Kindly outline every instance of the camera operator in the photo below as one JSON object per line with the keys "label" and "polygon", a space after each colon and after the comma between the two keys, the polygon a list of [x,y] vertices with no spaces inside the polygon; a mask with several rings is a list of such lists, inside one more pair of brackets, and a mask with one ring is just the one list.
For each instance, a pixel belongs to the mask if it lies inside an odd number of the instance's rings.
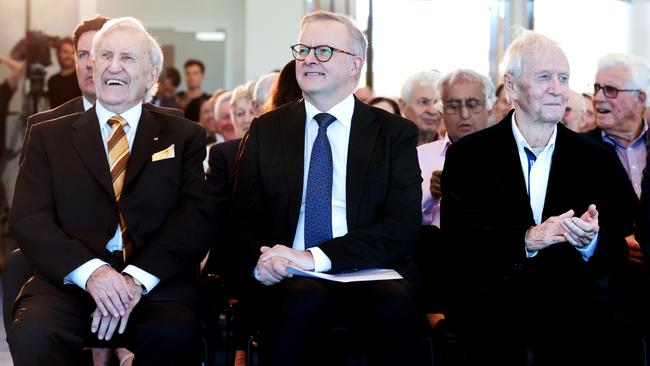
{"label": "camera operator", "polygon": [[[24,76],[24,62],[18,61],[4,55],[0,55],[0,64],[6,64],[13,71],[0,85],[0,126],[5,126],[8,109],[9,104],[14,93],[17,88],[20,81]],[[4,137],[5,129],[0,127],[0,146],[2,146],[2,151],[4,151]]]}
{"label": "camera operator", "polygon": [[75,69],[75,46],[71,37],[65,37],[57,44],[57,59],[61,69],[60,72],[50,77],[48,81],[48,93],[51,108],[54,108],[74,98],[82,95],[81,91],[78,84]]}

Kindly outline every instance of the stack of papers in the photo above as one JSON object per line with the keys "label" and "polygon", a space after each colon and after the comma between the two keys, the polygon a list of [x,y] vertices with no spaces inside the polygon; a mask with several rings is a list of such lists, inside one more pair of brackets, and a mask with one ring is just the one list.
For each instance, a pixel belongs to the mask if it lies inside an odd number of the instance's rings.
{"label": "stack of papers", "polygon": [[329,274],[307,271],[291,266],[287,266],[287,271],[293,275],[323,279],[342,283],[366,281],[390,280],[403,279],[403,278],[397,271],[390,269],[368,269],[337,274]]}

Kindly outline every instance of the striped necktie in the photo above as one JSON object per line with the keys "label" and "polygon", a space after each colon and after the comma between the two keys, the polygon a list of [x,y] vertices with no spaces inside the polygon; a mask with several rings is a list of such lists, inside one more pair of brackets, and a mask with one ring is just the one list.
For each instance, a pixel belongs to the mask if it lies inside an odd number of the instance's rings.
{"label": "striped necktie", "polygon": [[121,196],[125,175],[126,169],[130,155],[128,142],[124,127],[127,123],[125,119],[119,115],[115,115],[108,120],[108,123],[111,128],[111,132],[107,142],[107,146],[110,170],[112,179],[112,183],[116,200],[119,218],[119,222],[121,233],[123,249],[123,258],[125,262],[128,256],[132,250],[132,246],[128,238],[127,227],[124,217],[119,209],[119,201]]}

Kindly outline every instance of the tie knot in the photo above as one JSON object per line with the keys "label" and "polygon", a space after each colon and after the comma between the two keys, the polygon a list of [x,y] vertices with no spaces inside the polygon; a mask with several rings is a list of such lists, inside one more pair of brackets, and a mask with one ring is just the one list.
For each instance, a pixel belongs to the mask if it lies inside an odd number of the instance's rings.
{"label": "tie knot", "polygon": [[114,125],[118,124],[123,127],[128,123],[126,121],[122,116],[118,115],[113,115],[108,121],[109,126],[110,126],[112,129]]}
{"label": "tie knot", "polygon": [[320,113],[314,116],[314,117],[320,128],[322,128],[327,129],[336,119],[335,117],[330,114],[326,113]]}

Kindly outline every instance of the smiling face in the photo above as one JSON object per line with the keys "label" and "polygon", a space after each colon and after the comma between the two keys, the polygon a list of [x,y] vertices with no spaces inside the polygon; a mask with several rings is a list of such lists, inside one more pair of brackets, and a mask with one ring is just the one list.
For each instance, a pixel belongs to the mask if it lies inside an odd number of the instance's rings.
{"label": "smiling face", "polygon": [[108,31],[99,41],[96,47],[93,76],[98,99],[104,107],[115,113],[123,113],[142,101],[146,91],[153,86],[157,79],[158,71],[153,67],[148,47],[148,41],[145,34],[134,28],[127,26],[117,26]]}
{"label": "smiling face", "polygon": [[[635,91],[631,92],[627,91],[619,91],[617,98],[606,98],[601,88],[593,97],[593,101],[596,123],[599,128],[608,133],[617,134],[618,130],[636,129],[641,120],[644,108],[645,96],[643,92]],[[613,67],[599,70],[596,75],[596,83],[602,86],[610,86],[620,89],[637,89],[630,86],[630,72],[626,66],[620,65]]]}
{"label": "smiling face", "polygon": [[463,106],[455,113],[449,113],[445,110],[443,113],[443,118],[450,140],[454,142],[469,134],[487,127],[488,119],[488,111],[485,105],[485,97],[483,85],[478,82],[460,80],[444,88],[443,101],[445,104],[450,103],[460,103],[465,104],[478,102],[482,103],[483,107],[480,112],[474,113],[470,112],[467,107]]}
{"label": "smiling face", "polygon": [[93,81],[92,62],[90,55],[93,39],[97,31],[87,31],[80,36],[77,44],[76,57],[76,74],[78,83],[84,97],[94,104],[96,97],[95,86]]}
{"label": "smiling face", "polygon": [[505,74],[505,84],[509,94],[516,104],[516,117],[518,122],[529,123],[550,123],[554,124],[561,121],[566,109],[570,91],[569,86],[569,70],[568,61],[562,51],[556,47],[551,47],[543,52],[538,52],[534,55],[525,55],[521,76],[517,81],[512,74]]}
{"label": "smiling face", "polygon": [[245,133],[249,130],[251,122],[254,118],[254,116],[251,103],[251,99],[245,98],[238,98],[231,106],[231,117],[234,125],[235,131],[238,137],[243,137]]}
{"label": "smiling face", "polygon": [[420,82],[415,82],[410,98],[407,102],[400,100],[402,109],[405,118],[415,123],[420,131],[424,133],[436,133],[442,118],[435,106],[439,97],[435,89],[434,85],[421,85]]}
{"label": "smiling face", "polygon": [[[302,61],[296,61],[296,78],[306,100],[315,105],[321,110],[327,110],[342,100],[354,90],[358,80],[358,76],[364,63],[364,58],[360,56],[353,56],[340,52],[334,51],[331,58],[326,62],[319,61],[314,55],[314,50],[310,50],[308,56]],[[356,50],[352,48],[351,37],[347,28],[344,24],[331,20],[316,20],[306,24],[301,32],[298,43],[313,47],[316,46],[325,45],[356,54]]]}

